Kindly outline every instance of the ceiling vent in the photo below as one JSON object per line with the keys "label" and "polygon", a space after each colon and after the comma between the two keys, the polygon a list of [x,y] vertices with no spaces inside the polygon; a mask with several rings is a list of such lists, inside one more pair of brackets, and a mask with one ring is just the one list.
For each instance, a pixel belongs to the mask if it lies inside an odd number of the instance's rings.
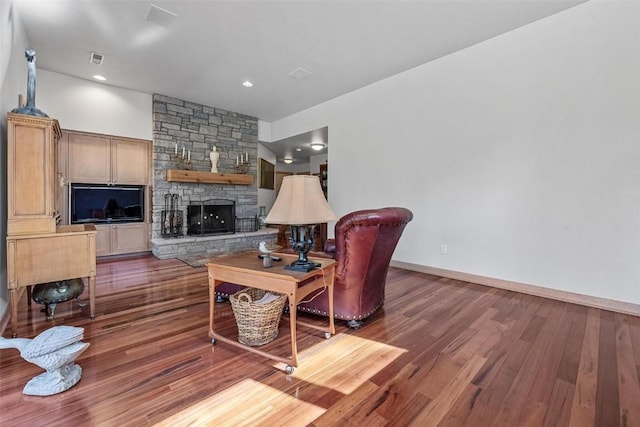
{"label": "ceiling vent", "polygon": [[96,65],[102,65],[104,57],[104,56],[95,52],[91,52],[90,57],[90,63]]}
{"label": "ceiling vent", "polygon": [[167,28],[168,28],[173,21],[177,14],[174,13],[165,9],[163,9],[153,4],[151,4],[146,20]]}
{"label": "ceiling vent", "polygon": [[293,71],[288,74],[288,76],[298,80],[301,80],[305,78],[311,74],[311,72],[303,68],[299,67]]}

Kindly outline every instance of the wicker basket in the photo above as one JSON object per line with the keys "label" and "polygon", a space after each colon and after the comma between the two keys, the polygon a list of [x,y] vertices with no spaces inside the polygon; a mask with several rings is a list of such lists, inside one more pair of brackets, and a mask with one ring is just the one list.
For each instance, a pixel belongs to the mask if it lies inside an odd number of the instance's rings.
{"label": "wicker basket", "polygon": [[270,302],[262,304],[258,304],[254,302],[261,299],[267,291],[253,288],[246,288],[230,296],[230,301],[236,320],[238,328],[238,341],[243,344],[251,346],[258,346],[266,344],[274,340],[277,336],[279,331],[278,329],[286,298],[285,294],[277,294],[278,298]]}

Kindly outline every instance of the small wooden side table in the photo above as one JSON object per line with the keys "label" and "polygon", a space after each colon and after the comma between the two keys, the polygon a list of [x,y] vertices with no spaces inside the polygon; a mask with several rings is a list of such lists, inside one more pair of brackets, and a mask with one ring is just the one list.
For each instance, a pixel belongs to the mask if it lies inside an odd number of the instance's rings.
{"label": "small wooden side table", "polygon": [[[218,340],[277,361],[287,364],[285,371],[289,374],[298,366],[296,333],[298,324],[325,332],[325,337],[328,338],[335,333],[333,313],[333,298],[336,260],[316,258],[312,260],[322,265],[318,268],[308,273],[285,270],[284,266],[296,260],[295,256],[277,254],[283,259],[273,263],[273,267],[265,268],[257,251],[249,251],[214,259],[208,265],[210,318],[209,323],[209,334],[214,345]],[[257,348],[245,345],[216,333],[214,327],[215,295],[215,287],[224,282],[228,282],[287,295],[288,299],[291,337],[291,358],[285,358],[265,352]],[[316,290],[326,288],[329,300],[329,326],[325,328],[297,320],[297,305],[307,296]]]}
{"label": "small wooden side table", "polygon": [[93,224],[58,225],[55,233],[7,236],[7,269],[8,285],[11,307],[11,323],[13,336],[17,336],[18,318],[18,302],[25,289],[28,289],[29,298],[27,303],[31,303],[31,286],[42,283],[78,278],[87,278],[91,319],[95,318],[96,261],[95,248],[95,239],[97,231]]}

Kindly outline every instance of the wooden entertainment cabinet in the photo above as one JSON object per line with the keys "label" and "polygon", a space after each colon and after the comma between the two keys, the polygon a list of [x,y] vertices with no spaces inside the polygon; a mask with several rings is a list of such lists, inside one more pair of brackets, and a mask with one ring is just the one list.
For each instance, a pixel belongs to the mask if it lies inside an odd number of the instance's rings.
{"label": "wooden entertainment cabinet", "polygon": [[150,157],[150,145],[149,141],[64,130],[63,135],[63,143],[68,144],[68,167],[67,182],[105,184],[149,185]]}
{"label": "wooden entertainment cabinet", "polygon": [[[96,244],[96,256],[104,256],[149,251],[151,234],[151,141],[68,130],[63,130],[60,145],[59,165],[67,184],[75,183],[88,184],[103,184],[107,186],[122,185],[130,185],[145,186],[144,222],[108,223],[94,223],[97,231]],[[60,196],[62,223],[69,224],[69,184]]]}

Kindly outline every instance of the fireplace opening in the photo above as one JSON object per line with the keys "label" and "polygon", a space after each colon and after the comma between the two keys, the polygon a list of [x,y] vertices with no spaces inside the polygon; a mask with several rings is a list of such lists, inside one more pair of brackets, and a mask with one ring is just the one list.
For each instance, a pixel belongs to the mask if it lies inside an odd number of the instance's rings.
{"label": "fireplace opening", "polygon": [[190,203],[187,209],[188,223],[187,234],[196,236],[220,234],[231,234],[235,232],[235,201],[222,199],[213,199],[205,201]]}

